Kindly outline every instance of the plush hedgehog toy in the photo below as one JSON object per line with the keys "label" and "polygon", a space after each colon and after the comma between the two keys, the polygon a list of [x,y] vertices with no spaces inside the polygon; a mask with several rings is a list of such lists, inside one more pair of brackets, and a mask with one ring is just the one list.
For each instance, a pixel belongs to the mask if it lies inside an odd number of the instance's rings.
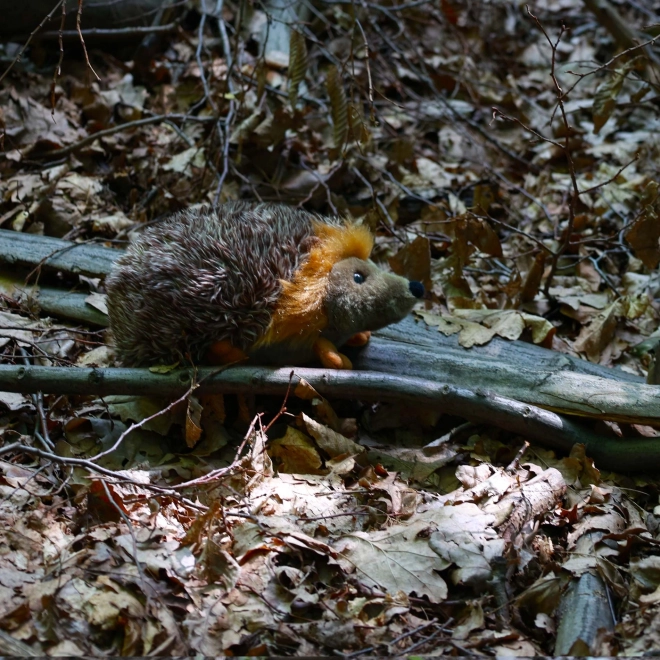
{"label": "plush hedgehog toy", "polygon": [[336,349],[344,344],[363,345],[372,331],[403,319],[424,292],[422,284],[380,270],[369,258],[374,238],[364,225],[331,219],[281,205],[234,202],[214,208],[206,207],[179,212],[163,222],[144,231],[117,262],[106,283],[110,324],[120,362],[128,366],[175,363],[224,364],[247,358],[261,364],[300,364],[317,357],[327,368],[352,368],[349,360]]}

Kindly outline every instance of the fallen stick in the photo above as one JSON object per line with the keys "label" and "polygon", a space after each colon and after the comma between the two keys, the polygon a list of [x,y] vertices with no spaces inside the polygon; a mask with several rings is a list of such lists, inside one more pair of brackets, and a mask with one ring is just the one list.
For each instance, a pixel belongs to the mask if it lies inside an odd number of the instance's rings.
{"label": "fallen stick", "polygon": [[[523,342],[514,342],[496,338],[484,346],[461,348],[456,335],[448,337],[420,322],[410,319],[376,332],[368,346],[350,353],[355,369],[346,373],[330,373],[320,370],[295,369],[298,374],[306,373],[321,392],[329,396],[432,404],[471,420],[495,424],[549,446],[568,450],[576,442],[585,443],[591,456],[600,458],[598,464],[624,470],[660,467],[660,443],[651,438],[619,439],[591,432],[586,427],[557,413],[648,425],[660,424],[660,388],[645,384],[642,379],[617,369],[607,368]],[[121,393],[174,395],[190,385],[191,372],[184,370],[164,377],[142,369],[111,369],[91,370],[0,366],[0,388],[10,391],[97,394]],[[92,244],[75,244],[46,237],[31,237],[0,229],[0,261],[19,262],[25,267],[61,270],[103,276],[122,252]],[[204,385],[222,392],[237,391],[283,395],[290,371],[242,366],[219,375]],[[35,295],[49,313],[98,325],[106,324],[106,316],[85,302],[86,294],[69,293],[47,288]],[[533,416],[536,427],[524,416]]]}
{"label": "fallen stick", "polygon": [[575,443],[585,444],[588,453],[602,467],[619,471],[660,469],[660,442],[646,438],[624,440],[595,433],[586,426],[550,411],[506,398],[482,389],[474,391],[427,380],[381,373],[353,371],[329,371],[306,368],[276,368],[237,366],[220,372],[211,368],[181,369],[165,374],[156,374],[145,368],[88,368],[0,365],[0,391],[27,393],[38,391],[55,394],[109,395],[116,394],[179,396],[189,388],[194,377],[200,384],[198,393],[240,393],[284,395],[289,388],[292,371],[295,377],[305,379],[323,396],[348,399],[390,401],[418,406],[429,405],[478,423],[491,424],[551,447],[568,452]]}

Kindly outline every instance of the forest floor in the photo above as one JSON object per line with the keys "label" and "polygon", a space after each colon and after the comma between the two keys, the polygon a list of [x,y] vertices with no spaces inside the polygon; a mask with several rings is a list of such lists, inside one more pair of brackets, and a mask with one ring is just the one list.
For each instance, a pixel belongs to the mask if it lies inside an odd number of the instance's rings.
{"label": "forest floor", "polygon": [[[659,242],[660,72],[655,36],[660,18],[650,3],[615,3],[601,25],[586,1],[548,0],[526,8],[514,2],[325,0],[298,6],[304,19],[291,25],[275,9],[269,27],[287,34],[289,53],[268,49],[268,10],[227,1],[217,15],[192,3],[175,3],[166,20],[173,28],[144,38],[124,34],[109,41],[65,37],[62,58],[57,37],[0,44],[0,227],[121,248],[139,228],[190,205],[240,199],[276,201],[361,219],[377,232],[374,260],[425,284],[428,294],[415,313],[419,324],[432,320],[466,347],[500,338],[529,342],[658,382],[648,340],[660,324]],[[186,408],[151,398],[0,394],[0,649],[4,655],[257,655],[354,657],[412,655],[637,655],[660,649],[660,507],[657,475],[607,473],[579,447],[563,456],[492,426],[470,424],[427,407],[324,399],[303,385],[292,390],[282,414],[282,397],[201,401],[201,441],[186,449]],[[2,284],[0,358],[2,364],[114,365],[111,345],[104,332],[42,317],[28,299]],[[621,439],[659,435],[655,428],[606,422]],[[103,281],[82,277],[58,283],[102,295]],[[566,627],[591,617],[597,624],[578,639]],[[592,585],[588,598],[571,600],[579,585]],[[42,30],[58,30],[58,13]]]}

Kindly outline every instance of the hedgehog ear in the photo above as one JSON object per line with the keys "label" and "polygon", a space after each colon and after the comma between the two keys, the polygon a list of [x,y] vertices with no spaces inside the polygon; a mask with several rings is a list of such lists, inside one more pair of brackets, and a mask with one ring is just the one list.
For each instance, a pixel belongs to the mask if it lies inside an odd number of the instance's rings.
{"label": "hedgehog ear", "polygon": [[312,235],[305,238],[300,244],[299,249],[302,254],[307,254],[314,248],[318,246],[322,242],[319,236]]}

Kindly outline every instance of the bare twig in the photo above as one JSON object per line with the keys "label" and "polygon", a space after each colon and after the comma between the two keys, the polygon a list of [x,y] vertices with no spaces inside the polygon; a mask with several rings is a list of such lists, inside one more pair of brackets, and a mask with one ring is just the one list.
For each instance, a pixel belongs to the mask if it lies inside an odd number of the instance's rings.
{"label": "bare twig", "polygon": [[356,19],[355,22],[361,33],[364,42],[365,52],[365,60],[368,82],[368,95],[370,107],[370,111],[373,117],[374,111],[373,85],[369,60],[369,46],[367,38],[363,28],[359,20]]}
{"label": "bare twig", "polygon": [[593,192],[615,181],[622,172],[639,159],[639,154],[636,154],[629,162],[620,167],[618,171],[613,175],[606,180],[596,185],[578,192],[578,195],[581,195]]}
{"label": "bare twig", "polygon": [[228,112],[225,118],[224,127],[224,131],[220,132],[222,139],[222,168],[218,180],[214,197],[214,203],[218,205],[226,177],[229,172],[229,155],[231,128],[234,121],[236,110],[236,103],[234,99],[235,90],[232,78],[232,73],[234,66],[234,61],[232,55],[225,22],[222,17],[222,8],[223,0],[218,0],[216,8],[216,14],[227,66],[227,77],[226,75],[227,86],[230,96]]}
{"label": "bare twig", "polygon": [[123,37],[142,36],[152,34],[167,34],[176,31],[178,27],[177,23],[173,22],[165,25],[143,26],[138,26],[122,28],[90,28],[78,30],[69,30],[47,31],[39,35],[40,39],[51,39],[63,37],[68,38],[78,37],[82,34],[83,37],[119,38]]}
{"label": "bare twig", "polygon": [[66,3],[63,2],[62,7],[60,28],[58,32],[59,50],[59,57],[57,65],[53,73],[53,79],[51,85],[51,110],[54,115],[56,101],[55,96],[55,90],[57,82],[57,78],[61,75],[61,67],[63,60],[64,54],[63,39],[62,35],[66,17]]}
{"label": "bare twig", "polygon": [[546,142],[560,149],[564,150],[564,145],[540,133],[527,125],[519,119],[514,117],[511,117],[505,114],[497,108],[493,106],[492,110],[493,114],[493,119],[500,117],[505,120],[516,123],[527,132],[535,136],[541,141]]}
{"label": "bare twig", "polygon": [[0,76],[0,81],[1,83],[15,65],[20,59],[30,44],[35,35],[36,35],[46,22],[50,21],[50,20],[59,7],[63,5],[64,0],[59,0],[53,8],[39,24],[30,34],[24,45],[22,47],[9,65]]}
{"label": "bare twig", "polygon": [[[399,403],[432,406],[475,422],[493,424],[541,443],[565,450],[570,449],[575,442],[587,445],[589,454],[604,466],[615,466],[619,470],[652,469],[660,465],[660,445],[653,439],[627,439],[625,443],[590,430],[565,416],[486,391],[473,391],[444,383],[412,376],[366,371],[332,373],[316,369],[299,368],[295,372],[323,395],[362,400],[395,401]],[[192,378],[190,370],[182,370],[168,374],[152,374],[146,369],[101,369],[42,367],[13,367],[0,364],[0,386],[3,391],[101,394],[124,393],[179,396],[189,388]],[[595,404],[591,410],[581,404],[578,411],[602,419],[611,419],[636,423],[659,423],[657,390],[654,386],[621,382],[580,375],[581,398],[591,399],[588,392],[595,389],[617,393],[616,402],[604,409]],[[289,370],[238,366],[218,374],[217,370],[201,369],[200,392],[211,394],[225,392],[242,393],[283,394],[289,386]],[[552,400],[568,409],[571,403],[569,395],[564,400],[557,394]],[[567,388],[579,388],[567,375]],[[634,390],[635,400],[629,400]]]}
{"label": "bare twig", "polygon": [[62,465],[82,467],[109,477],[116,477],[117,475],[114,471],[95,465],[91,460],[69,457],[65,457],[49,452],[18,442],[15,443],[9,444],[0,447],[0,456],[11,453],[16,452],[24,453],[48,460]]}
{"label": "bare twig", "polygon": [[183,395],[155,413],[132,424],[122,433],[111,447],[93,456],[89,461],[94,462],[115,451],[122,443],[127,436],[135,430],[143,426],[149,422],[165,414],[184,401],[190,396],[199,385],[197,382],[193,381],[188,389]]}
{"label": "bare twig", "polygon": [[83,4],[83,0],[78,0],[78,6],[76,18],[76,27],[80,40],[82,46],[86,64],[97,80],[98,81],[102,80],[95,71],[90,62],[86,46],[83,35],[81,29],[81,21]]}
{"label": "bare twig", "polygon": [[578,80],[565,91],[564,96],[568,96],[583,79],[602,71],[611,68],[609,67],[620,59],[625,59],[637,50],[642,49],[654,44],[660,38],[660,34],[644,42],[626,49],[611,58],[603,64],[589,70],[589,71],[582,73],[576,72],[570,69],[566,72],[578,77]]}
{"label": "bare twig", "polygon": [[170,122],[174,120],[181,119],[202,122],[211,122],[217,120],[212,117],[205,117],[174,115],[155,115],[115,126],[87,136],[79,141],[61,148],[41,153],[35,154],[31,157],[38,159],[61,158],[77,151],[93,143],[99,139],[125,130],[162,122]]}

